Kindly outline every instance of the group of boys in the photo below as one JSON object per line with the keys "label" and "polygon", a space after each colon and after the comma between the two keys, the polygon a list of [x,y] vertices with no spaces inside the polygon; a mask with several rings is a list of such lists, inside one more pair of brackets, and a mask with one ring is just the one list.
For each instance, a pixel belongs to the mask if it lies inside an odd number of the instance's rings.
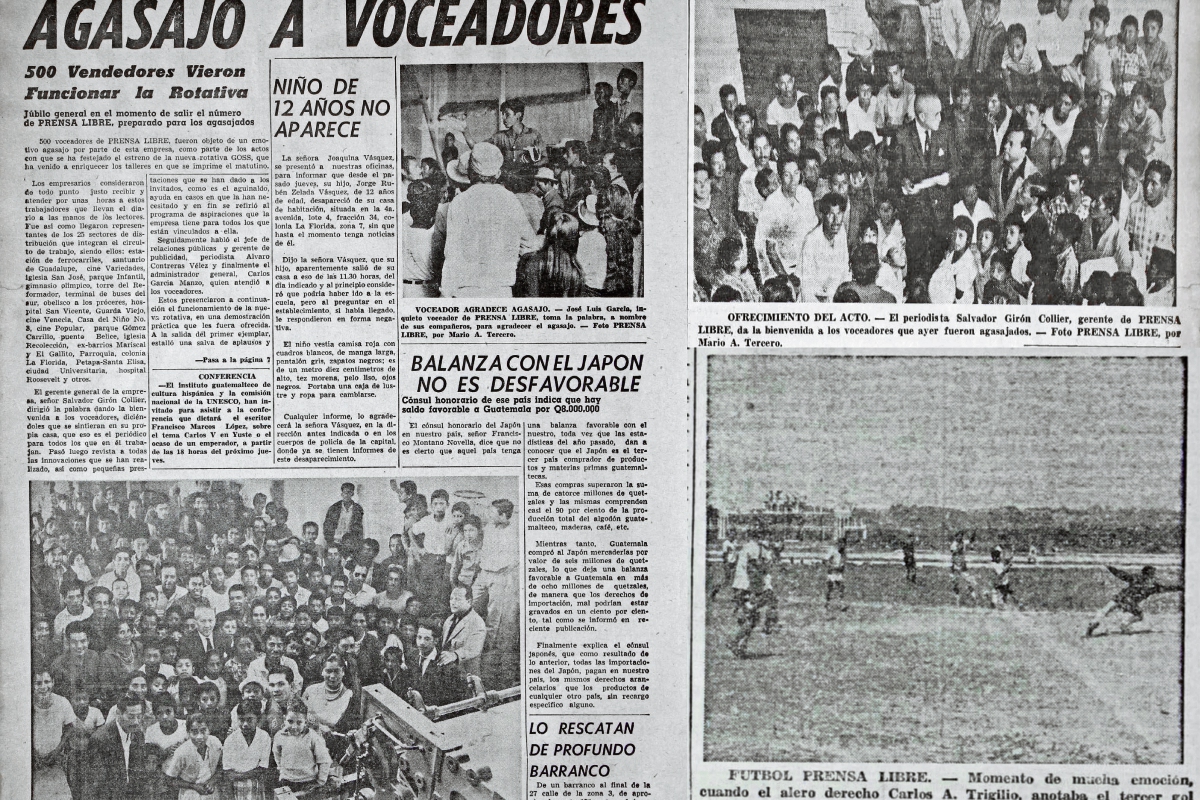
{"label": "group of boys", "polygon": [[465,132],[466,115],[456,104],[447,104],[440,114],[446,130],[440,160],[404,155],[402,177],[405,213],[403,286],[406,297],[480,297],[537,296],[537,284],[521,274],[521,259],[539,251],[554,212],[573,214],[580,228],[578,254],[589,289],[596,295],[628,297],[640,292],[640,251],[643,119],[637,73],[626,66],[618,72],[616,89],[606,81],[596,82],[590,136],[549,146],[538,129],[526,123],[527,104],[519,97],[508,98],[500,106],[502,127],[485,141],[472,142]]}
{"label": "group of boys", "polygon": [[704,108],[694,108],[694,229],[695,299],[716,301],[1174,305],[1175,221],[1170,190],[1172,171],[1162,115],[1169,107],[1165,86],[1173,77],[1173,55],[1160,37],[1165,21],[1158,9],[1121,19],[1119,32],[1110,34],[1107,0],[1054,0],[1041,3],[1035,30],[1002,23],[1000,0],[921,0],[911,25],[900,25],[882,1],[867,4],[887,35],[859,35],[845,67],[837,47],[828,46],[815,98],[797,89],[798,69],[785,62],[775,67],[775,96],[761,112],[741,102],[734,86],[720,87],[720,113],[707,124]]}
{"label": "group of boys", "polygon": [[[148,744],[165,735],[172,749],[190,737],[203,754],[207,742],[235,735],[248,712],[269,737],[303,735],[314,718],[305,705],[331,684],[329,658],[339,659],[347,689],[380,683],[419,709],[454,702],[480,691],[520,684],[519,541],[512,502],[503,498],[486,505],[486,523],[467,502],[454,502],[443,488],[423,496],[413,481],[391,482],[400,504],[385,559],[373,532],[388,524],[365,519],[353,483],[345,483],[321,523],[305,522],[298,536],[290,530],[285,506],[259,493],[246,505],[237,483],[207,482],[189,496],[135,484],[75,484],[69,493],[51,493],[47,515],[34,514],[30,541],[41,560],[31,575],[33,622],[33,674],[74,707],[74,757],[67,759],[67,773],[75,800],[96,790],[94,749],[103,747],[114,727],[136,727]],[[323,729],[322,746],[335,753],[345,749]],[[168,780],[171,789],[188,788]]]}

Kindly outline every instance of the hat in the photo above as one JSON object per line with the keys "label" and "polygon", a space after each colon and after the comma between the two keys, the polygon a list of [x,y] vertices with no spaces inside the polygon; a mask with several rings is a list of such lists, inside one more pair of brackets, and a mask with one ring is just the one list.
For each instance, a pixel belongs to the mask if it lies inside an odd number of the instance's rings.
{"label": "hat", "polygon": [[856,35],[849,50],[849,54],[852,58],[868,56],[872,55],[874,51],[873,41],[870,35],[861,33]]}
{"label": "hat", "polygon": [[503,154],[498,147],[488,142],[480,142],[473,147],[470,156],[469,166],[481,177],[495,177],[499,175],[504,162]]}
{"label": "hat", "polygon": [[1110,78],[1102,78],[1097,88],[1099,92],[1104,92],[1115,98],[1117,95],[1113,82]]}
{"label": "hat", "polygon": [[575,211],[580,220],[586,224],[595,227],[599,227],[599,222],[596,210],[597,198],[595,194],[589,194],[586,198],[580,201],[577,205]]}
{"label": "hat", "polygon": [[546,167],[540,167],[534,176],[535,180],[545,180],[556,181],[557,179],[552,170]]}
{"label": "hat", "polygon": [[470,185],[469,170],[469,165],[471,157],[471,151],[466,151],[461,153],[458,159],[449,163],[446,169],[447,176],[454,182],[463,185]]}

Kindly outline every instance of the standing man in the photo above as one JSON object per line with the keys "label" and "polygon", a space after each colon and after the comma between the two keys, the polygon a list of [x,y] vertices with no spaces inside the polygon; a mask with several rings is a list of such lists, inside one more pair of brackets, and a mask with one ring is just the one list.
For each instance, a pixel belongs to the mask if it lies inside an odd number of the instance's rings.
{"label": "standing man", "polygon": [[537,166],[544,163],[546,154],[541,135],[536,129],[526,125],[524,121],[525,105],[520,98],[509,98],[500,105],[502,126],[488,141],[500,149],[505,165],[514,166],[519,161]]}
{"label": "standing man", "polygon": [[997,219],[1004,220],[1016,209],[1018,197],[1025,181],[1039,174],[1037,167],[1028,158],[1028,144],[1032,134],[1022,128],[1008,131],[1005,137],[1000,156],[994,159],[991,168],[991,186],[989,204]]}
{"label": "standing man", "polygon": [[920,13],[925,33],[926,49],[928,56],[928,74],[933,83],[938,97],[949,100],[953,81],[970,53],[972,35],[969,22],[961,0],[919,0]]}
{"label": "standing man", "polygon": [[487,623],[487,636],[482,661],[484,683],[490,687],[503,688],[515,685],[520,681],[520,626],[519,587],[520,575],[519,532],[512,520],[515,505],[507,499],[494,500],[490,508],[491,519],[484,532],[484,538],[480,553],[480,573],[473,587],[475,606]]}
{"label": "standing man", "polygon": [[805,236],[818,225],[812,194],[802,181],[803,176],[799,157],[786,152],[778,160],[780,188],[767,197],[763,204],[755,234],[755,248],[763,280],[776,275],[789,275],[795,272],[799,264]]}
{"label": "standing man", "polygon": [[449,601],[451,613],[444,621],[441,636],[439,664],[448,665],[457,663],[465,674],[478,675],[480,671],[480,659],[484,646],[488,627],[470,603],[469,590],[464,585],[458,585],[451,591]]}
{"label": "standing man", "polygon": [[588,147],[594,152],[602,152],[615,144],[617,136],[617,129],[619,122],[619,108],[612,100],[613,94],[613,86],[606,82],[597,82],[594,88],[594,96],[596,107],[592,113],[592,129]]}
{"label": "standing man", "polygon": [[618,124],[624,122],[632,113],[642,114],[642,92],[636,89],[638,81],[637,73],[629,67],[624,67],[618,72],[617,85],[617,93],[616,104],[618,108]]}
{"label": "standing man", "polygon": [[144,767],[146,759],[143,731],[143,700],[127,693],[116,701],[116,714],[113,720],[98,730],[91,736],[88,747],[90,790],[86,796],[95,800],[135,800],[145,796],[146,778]]}
{"label": "standing man", "polygon": [[[538,241],[519,200],[498,182],[505,159],[501,149],[492,143],[481,142],[472,149],[465,178],[471,185],[452,200],[445,215],[444,244],[441,291],[445,297],[481,297],[498,298],[511,297],[519,256],[538,250]],[[450,166],[450,173],[457,172],[460,161]],[[439,255],[435,252],[435,265]]]}
{"label": "standing man", "polygon": [[[947,235],[953,202],[948,188],[951,176],[959,173],[959,160],[951,135],[941,127],[942,102],[935,94],[924,92],[915,100],[916,119],[899,130],[895,147],[895,172],[893,179],[906,199],[905,230],[926,231],[929,235],[910,238],[909,279],[917,278],[925,281],[932,274],[940,248],[939,239]],[[961,0],[942,0],[942,3],[958,3],[961,14]]]}
{"label": "standing man", "polygon": [[346,547],[356,547],[363,536],[363,507],[353,499],[356,488],[354,483],[346,482],[340,486],[341,499],[330,506],[324,520],[323,533],[326,542],[342,545],[344,540],[349,537],[345,543]]}

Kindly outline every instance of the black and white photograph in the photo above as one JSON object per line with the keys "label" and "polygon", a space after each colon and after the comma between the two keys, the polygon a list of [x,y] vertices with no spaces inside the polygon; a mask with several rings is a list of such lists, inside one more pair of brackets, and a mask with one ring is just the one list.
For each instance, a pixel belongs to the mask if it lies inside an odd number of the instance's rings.
{"label": "black and white photograph", "polygon": [[703,759],[709,762],[768,762],[992,764],[1179,764],[1183,756],[1183,499],[1185,362],[1175,358],[779,356],[707,358],[705,464],[700,491],[707,507],[696,534],[696,597],[702,601]]}
{"label": "black and white photograph", "polygon": [[212,795],[239,800],[269,797],[407,797],[514,798],[521,794],[521,518],[517,477],[455,475],[400,479],[331,479],[130,481],[51,481],[30,483],[33,796],[36,800],[191,800]]}
{"label": "black and white photograph", "polygon": [[1152,0],[807,0],[783,6],[737,0],[698,0],[693,5],[693,302],[850,303],[1172,306],[1176,303],[1177,4]]}
{"label": "black and white photograph", "polygon": [[401,116],[403,296],[407,298],[464,297],[501,298],[643,297],[643,71],[641,63],[545,63],[501,63],[444,65],[405,65],[401,67]]}

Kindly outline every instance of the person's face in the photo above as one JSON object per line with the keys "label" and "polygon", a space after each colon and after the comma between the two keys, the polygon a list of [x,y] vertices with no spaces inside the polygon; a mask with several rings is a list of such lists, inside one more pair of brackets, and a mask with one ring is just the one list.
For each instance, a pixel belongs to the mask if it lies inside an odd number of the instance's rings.
{"label": "person's face", "polygon": [[623,95],[626,95],[632,91],[636,82],[626,77],[624,78],[619,78],[617,84],[618,91]]}
{"label": "person's face", "polygon": [[821,98],[821,110],[825,116],[832,116],[838,109],[838,97],[836,92],[825,92]]}
{"label": "person's face", "polygon": [[611,100],[611,91],[608,87],[602,86],[596,86],[594,90],[594,98],[597,106],[602,107]]}
{"label": "person's face", "polygon": [[872,86],[868,83],[861,83],[857,89],[857,97],[861,107],[865,109],[868,108],[872,100],[873,96]]}
{"label": "person's face", "polygon": [[717,152],[710,155],[709,165],[713,179],[721,179],[726,173],[726,162],[724,152]]}
{"label": "person's face", "polygon": [[784,195],[792,196],[800,185],[802,177],[802,173],[798,164],[793,161],[789,161],[784,163],[780,172],[780,179],[781,189]]}
{"label": "person's face", "polygon": [[244,554],[245,561],[248,566],[256,566],[259,562],[259,555],[256,549],[251,548],[246,550]]}
{"label": "person's face", "polygon": [[1144,117],[1149,107],[1147,99],[1140,94],[1134,94],[1131,99],[1130,107],[1133,115],[1136,119],[1140,119]]}
{"label": "person's face", "polygon": [[769,140],[765,137],[760,136],[753,142],[752,152],[756,167],[761,168],[766,165],[771,156],[772,148]]}
{"label": "person's face", "polygon": [[904,78],[904,73],[902,68],[897,65],[890,65],[887,70],[888,81],[889,87],[898,93],[903,88]]}
{"label": "person's face", "polygon": [[962,190],[962,197],[965,204],[969,207],[973,207],[978,199],[978,189],[976,185],[972,183],[967,183]]}
{"label": "person's face", "polygon": [[1090,31],[1094,41],[1098,41],[1104,37],[1106,28],[1106,24],[1101,18],[1093,18],[1090,23]]}
{"label": "person's face", "polygon": [[824,55],[824,62],[826,71],[835,78],[840,77],[841,71],[841,60],[839,55],[830,51]]}
{"label": "person's face", "polygon": [[361,612],[355,612],[351,617],[351,628],[354,632],[356,638],[360,638],[367,632],[367,621],[365,613]]}
{"label": "person's face", "polygon": [[74,616],[83,612],[83,601],[81,589],[73,589],[68,591],[65,597],[65,604],[69,613]]}
{"label": "person's face", "polygon": [[122,621],[117,627],[116,634],[117,641],[123,646],[127,646],[132,643],[134,633],[132,624],[126,621]]}
{"label": "person's face", "polygon": [[786,101],[789,105],[795,98],[794,77],[787,73],[783,73],[776,78],[775,86],[778,98],[782,101]]}
{"label": "person's face", "polygon": [[1144,22],[1143,25],[1144,35],[1149,42],[1157,41],[1161,31],[1161,25],[1156,21],[1150,20]]}
{"label": "person's face", "polygon": [[693,180],[693,191],[695,200],[702,203],[707,202],[711,196],[711,181],[709,172],[706,170],[695,170]]}
{"label": "person's face", "polygon": [[1109,207],[1102,195],[1092,206],[1092,216],[1097,219],[1103,220],[1110,219],[1115,215],[1115,210]]}
{"label": "person's face", "polygon": [[707,133],[706,122],[703,112],[698,111],[694,111],[693,120],[693,127],[695,133],[703,135]]}
{"label": "person's face", "polygon": [[251,587],[257,585],[259,577],[259,570],[252,565],[247,564],[242,570],[242,580],[244,585]]}
{"label": "person's face", "polygon": [[1000,9],[1000,5],[992,2],[984,2],[982,6],[982,13],[984,25],[989,27],[994,24],[999,15]]}
{"label": "person's face", "polygon": [[215,626],[215,614],[209,609],[201,609],[194,616],[198,632],[203,636],[211,636]]}
{"label": "person's face", "polygon": [[49,623],[45,620],[39,620],[34,627],[33,637],[35,642],[46,641],[50,635],[50,628]]}
{"label": "person's face", "polygon": [[832,237],[840,228],[842,224],[844,213],[843,209],[839,206],[833,205],[821,215],[821,222],[824,234],[828,238]]}
{"label": "person's face", "polygon": [[252,713],[248,713],[239,716],[239,728],[242,733],[245,740],[252,741],[255,735],[258,724],[258,716]]}
{"label": "person's face", "polygon": [[352,573],[352,589],[356,592],[360,591],[363,587],[369,568],[365,565],[356,565]]}
{"label": "person's face", "polygon": [[129,691],[137,696],[142,698],[146,697],[149,688],[146,679],[143,675],[135,675],[130,681],[128,687]]}
{"label": "person's face", "polygon": [[[341,498],[343,502],[350,502],[354,495],[354,488],[347,486],[340,489]],[[509,117],[513,112],[506,110],[504,114],[506,128],[510,124]]]}
{"label": "person's face", "polygon": [[54,682],[49,672],[43,671],[34,675],[33,682],[33,695],[35,700],[42,703],[46,702],[52,693],[54,686]]}
{"label": "person's face", "polygon": [[413,623],[409,622],[404,624],[400,628],[400,634],[403,641],[411,645],[416,641],[417,629]]}
{"label": "person's face", "polygon": [[186,656],[180,656],[182,657],[177,657],[175,665],[176,672],[181,676],[194,676],[194,666],[190,658]]}
{"label": "person's face", "polygon": [[93,602],[93,610],[95,615],[102,618],[107,617],[111,611],[112,605],[112,601],[111,596],[106,593],[96,593]]}
{"label": "person's face", "polygon": [[152,672],[156,671],[161,662],[162,657],[160,648],[155,647],[145,649],[143,657],[143,661],[147,668],[147,672]]}
{"label": "person's face", "polygon": [[457,588],[451,592],[449,600],[450,610],[456,614],[464,613],[471,607],[465,590]]}
{"label": "person's face", "polygon": [[918,104],[917,111],[918,119],[925,128],[931,131],[935,131],[939,130],[942,114],[941,102],[935,98],[925,98]]}
{"label": "person's face", "polygon": [[1055,107],[1056,119],[1060,122],[1065,122],[1074,108],[1074,102],[1069,94],[1063,92],[1059,97]]}
{"label": "person's face", "polygon": [[1143,180],[1143,196],[1147,204],[1153,207],[1158,205],[1160,201],[1164,198],[1166,190],[1166,184],[1161,175],[1155,170],[1148,170]]}
{"label": "person's face", "polygon": [[978,237],[978,244],[981,252],[986,253],[992,249],[995,243],[995,238],[993,232],[990,230],[980,230]]}
{"label": "person's face", "polygon": [[190,577],[188,583],[188,594],[195,600],[200,600],[203,596],[204,583],[202,577],[193,575],[195,576]]}
{"label": "person's face", "polygon": [[139,731],[143,723],[143,705],[139,703],[131,705],[124,711],[117,714],[122,728],[127,731]]}
{"label": "person's face", "polygon": [[965,230],[957,229],[954,232],[953,247],[956,253],[961,253],[966,250],[969,245],[969,237]]}
{"label": "person's face", "polygon": [[193,507],[198,516],[202,516],[206,515],[209,509],[209,506],[207,498],[203,496],[198,496],[194,502]]}
{"label": "person's face", "polygon": [[743,113],[738,116],[736,120],[736,126],[739,137],[743,142],[748,141],[750,135],[753,130],[754,124],[753,118],[748,114]]}
{"label": "person's face", "polygon": [[886,201],[879,204],[879,215],[880,221],[884,228],[890,230],[895,220],[895,209],[891,203]]}
{"label": "person's face", "polygon": [[248,637],[242,637],[237,641],[236,649],[239,659],[245,663],[249,663],[255,656],[256,653],[254,641]]}
{"label": "person's face", "polygon": [[268,615],[265,606],[261,605],[255,605],[251,612],[251,618],[253,623],[257,628],[262,629],[266,627],[268,620]]}
{"label": "person's face", "polygon": [[1022,235],[1019,228],[1012,225],[1007,225],[1004,230],[1004,246],[1006,250],[1011,252],[1016,250],[1021,244]]}
{"label": "person's face", "polygon": [[284,641],[278,636],[273,635],[267,637],[265,645],[265,652],[271,663],[277,663],[284,652]]}
{"label": "person's face", "polygon": [[329,662],[324,665],[322,674],[326,687],[332,690],[336,690],[341,687],[343,679],[343,670],[341,666],[335,662]]}
{"label": "person's face", "polygon": [[1135,167],[1125,167],[1123,174],[1123,187],[1128,195],[1133,196],[1137,193],[1142,181],[1142,175]]}
{"label": "person's face", "polygon": [[1022,184],[1022,186],[1017,199],[1018,205],[1024,209],[1028,210],[1036,206],[1038,202],[1037,198],[1033,194],[1029,183]]}
{"label": "person's face", "polygon": [[849,173],[838,173],[833,176],[831,184],[831,191],[841,194],[848,197],[850,185]]}
{"label": "person's face", "polygon": [[1121,34],[1121,41],[1129,52],[1133,52],[1137,43],[1138,33],[1138,29],[1136,25],[1127,25],[1122,27]]}
{"label": "person's face", "polygon": [[1005,139],[1003,147],[1003,152],[1005,160],[1010,164],[1015,166],[1021,162],[1025,157],[1027,150],[1023,143],[1022,134],[1019,132],[1010,132]]}
{"label": "person's face", "polygon": [[320,636],[316,631],[310,629],[303,634],[302,641],[306,649],[310,652],[314,652],[320,644]]}
{"label": "person's face", "polygon": [[168,594],[173,593],[177,586],[177,576],[174,567],[162,569],[161,575],[163,590]]}
{"label": "person's face", "polygon": [[1025,48],[1025,42],[1016,37],[1010,37],[1008,44],[1010,54],[1012,61],[1020,61],[1023,56]]}
{"label": "person's face", "polygon": [[421,655],[426,656],[434,650],[434,641],[432,632],[424,628],[419,628],[416,635],[416,643]]}
{"label": "person's face", "polygon": [[285,722],[289,735],[298,735],[304,730],[305,724],[305,716],[297,711],[288,711]]}
{"label": "person's face", "polygon": [[215,677],[219,676],[221,668],[221,661],[220,654],[215,650],[211,650],[206,656],[204,666],[204,675],[211,677]]}
{"label": "person's face", "polygon": [[[246,666],[240,660],[232,659],[225,664],[225,668],[232,680],[232,684],[240,684],[246,677]],[[243,693],[249,699],[256,690],[252,691],[253,687],[247,686]]]}
{"label": "person's face", "polygon": [[[207,723],[201,720],[194,720],[188,724],[188,737],[195,747],[199,749],[203,749],[207,741],[209,731]],[[203,707],[203,695],[200,702]]]}
{"label": "person's face", "polygon": [[215,565],[209,570],[210,584],[214,589],[219,591],[225,585],[226,575],[224,568],[219,565]]}
{"label": "person's face", "polygon": [[156,718],[160,728],[165,733],[173,733],[178,723],[175,713],[174,708],[168,705],[164,705],[157,711]]}
{"label": "person's face", "polygon": [[721,106],[725,114],[732,114],[738,104],[738,98],[736,92],[732,92],[721,97]]}
{"label": "person's face", "polygon": [[314,525],[305,525],[302,529],[302,535],[306,543],[313,543],[316,541],[318,534],[318,528]]}
{"label": "person's face", "polygon": [[346,582],[344,578],[339,577],[332,580],[330,585],[331,597],[336,602],[340,602],[344,597],[346,590]]}
{"label": "person's face", "polygon": [[130,565],[130,556],[124,552],[117,552],[113,558],[113,571],[118,576],[124,576]]}
{"label": "person's face", "polygon": [[394,632],[395,628],[395,620],[390,616],[378,616],[376,625],[381,637],[385,642],[388,635]]}

